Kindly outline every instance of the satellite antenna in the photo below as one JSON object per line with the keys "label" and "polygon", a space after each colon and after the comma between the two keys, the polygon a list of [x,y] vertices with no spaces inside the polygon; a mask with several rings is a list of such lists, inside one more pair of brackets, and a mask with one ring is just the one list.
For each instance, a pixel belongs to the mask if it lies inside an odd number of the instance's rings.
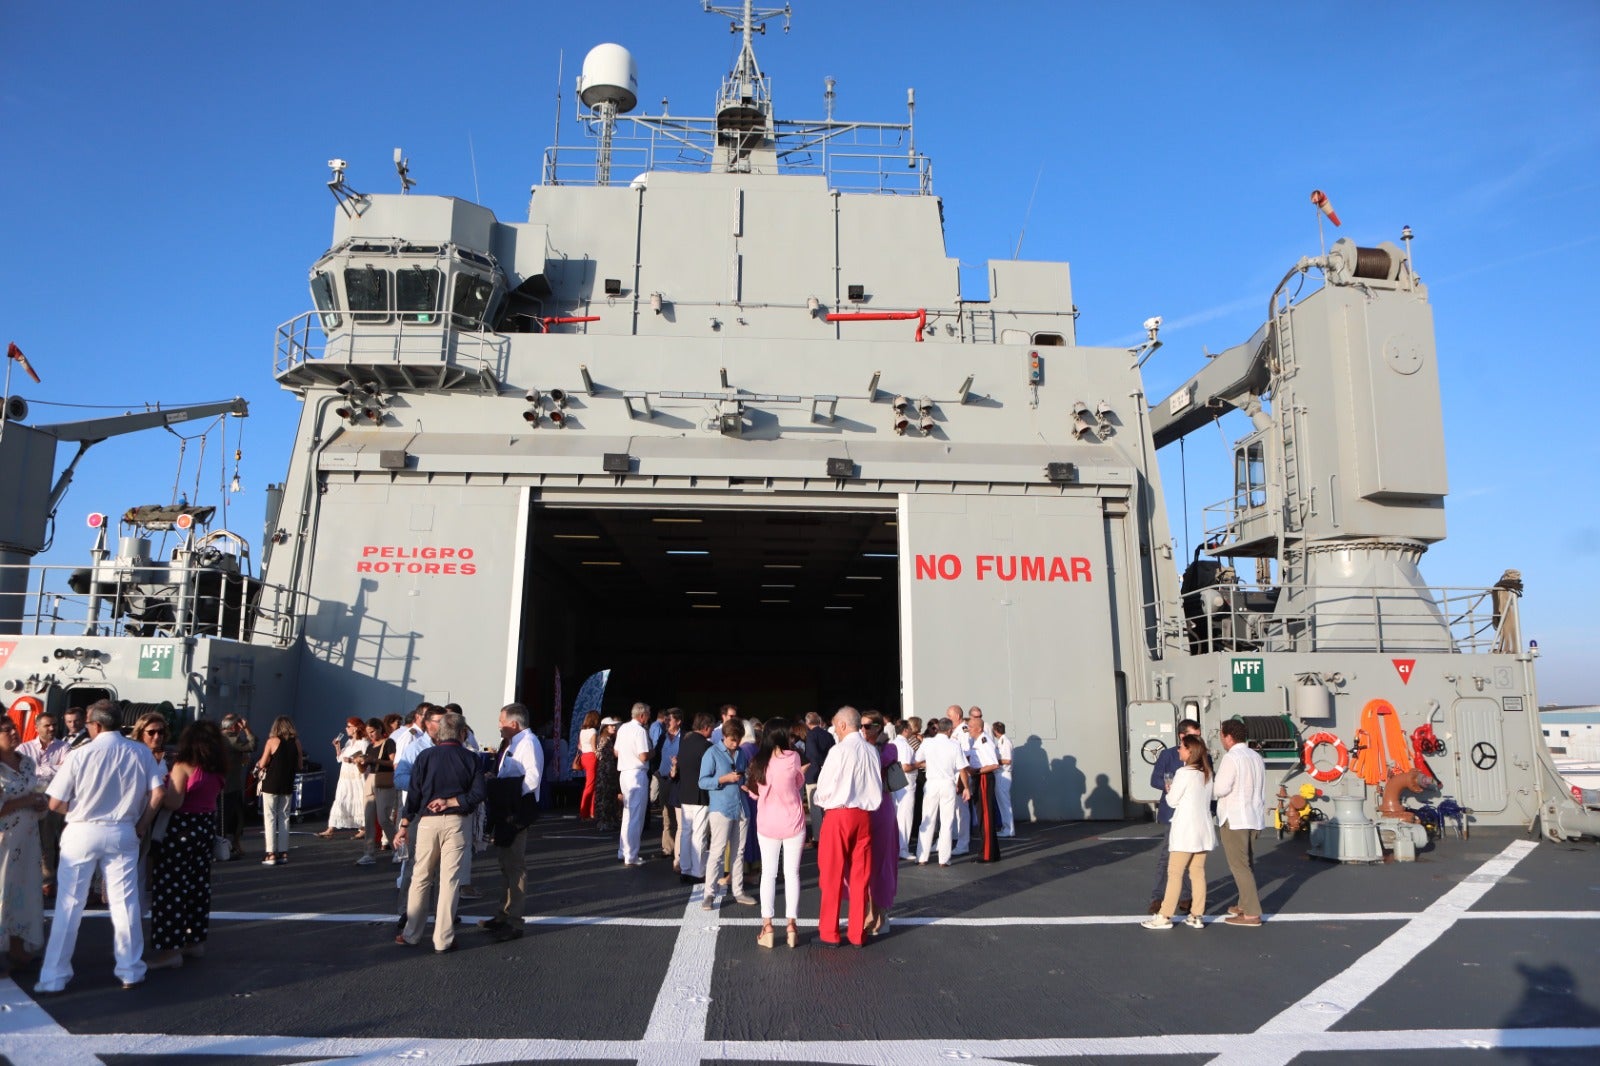
{"label": "satellite antenna", "polygon": [[617,116],[633,110],[637,105],[638,76],[636,63],[632,55],[621,45],[607,43],[596,46],[585,56],[578,84],[579,98],[599,123],[599,144],[596,160],[596,185],[609,185],[612,147]]}
{"label": "satellite antenna", "polygon": [[401,194],[405,196],[416,183],[409,175],[409,160],[404,157],[402,148],[396,147],[393,151],[393,159],[396,170],[401,182]]}

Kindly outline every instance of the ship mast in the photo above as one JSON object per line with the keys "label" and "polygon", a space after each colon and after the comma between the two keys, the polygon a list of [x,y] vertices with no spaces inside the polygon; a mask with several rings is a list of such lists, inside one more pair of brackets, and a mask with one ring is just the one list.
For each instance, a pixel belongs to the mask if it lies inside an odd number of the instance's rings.
{"label": "ship mast", "polygon": [[740,54],[730,75],[723,81],[717,100],[717,150],[714,164],[730,171],[776,170],[776,140],[773,122],[769,81],[761,71],[754,50],[753,40],[756,33],[765,34],[767,22],[780,16],[784,17],[784,30],[788,33],[791,10],[788,4],[780,8],[755,8],[752,0],[745,0],[740,8],[718,6],[704,0],[705,12],[731,18],[730,31],[742,35]]}

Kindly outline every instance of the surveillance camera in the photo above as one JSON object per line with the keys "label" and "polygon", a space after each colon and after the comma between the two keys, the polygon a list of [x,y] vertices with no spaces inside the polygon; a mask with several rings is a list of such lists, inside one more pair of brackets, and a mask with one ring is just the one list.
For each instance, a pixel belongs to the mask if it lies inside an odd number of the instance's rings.
{"label": "surveillance camera", "polygon": [[341,172],[345,170],[348,165],[347,161],[337,158],[329,160],[327,164],[330,169],[337,172]]}
{"label": "surveillance camera", "polygon": [[1147,331],[1153,333],[1159,330],[1162,324],[1163,320],[1161,316],[1154,316],[1144,321],[1143,326]]}

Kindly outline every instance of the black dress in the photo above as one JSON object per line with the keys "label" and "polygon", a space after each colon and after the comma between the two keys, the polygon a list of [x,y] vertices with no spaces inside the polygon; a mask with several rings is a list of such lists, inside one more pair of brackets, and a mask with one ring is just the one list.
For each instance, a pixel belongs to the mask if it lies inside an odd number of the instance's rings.
{"label": "black dress", "polygon": [[597,762],[595,808],[596,823],[600,828],[619,829],[621,823],[619,797],[620,789],[620,777],[614,736],[604,735],[597,743]]}

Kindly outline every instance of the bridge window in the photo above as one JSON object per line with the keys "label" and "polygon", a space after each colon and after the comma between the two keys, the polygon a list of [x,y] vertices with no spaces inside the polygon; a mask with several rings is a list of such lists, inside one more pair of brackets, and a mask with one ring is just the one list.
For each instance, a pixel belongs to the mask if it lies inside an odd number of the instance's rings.
{"label": "bridge window", "polygon": [[[333,277],[325,272],[319,272],[313,276],[310,286],[316,308],[320,311],[326,312],[331,311],[337,307],[333,289]],[[342,316],[335,314],[322,314],[321,319],[322,326],[325,331],[339,328],[342,324]]]}
{"label": "bridge window", "polygon": [[344,273],[348,306],[352,313],[353,320],[358,323],[380,323],[389,321],[388,272],[370,267],[348,268]]}
{"label": "bridge window", "polygon": [[463,273],[457,275],[454,282],[454,293],[451,309],[454,325],[466,329],[478,329],[482,324],[483,317],[493,290],[493,284],[488,280],[473,274]]}
{"label": "bridge window", "polygon": [[1047,346],[1065,346],[1065,340],[1063,334],[1052,332],[1040,332],[1034,334],[1032,340],[1033,345],[1042,347]]}
{"label": "bridge window", "polygon": [[414,324],[436,324],[438,320],[439,298],[442,286],[442,273],[436,269],[414,267],[400,270],[396,277],[396,304],[402,322]]}
{"label": "bridge window", "polygon": [[1237,510],[1248,510],[1264,506],[1267,502],[1264,442],[1257,440],[1237,449],[1235,453],[1236,469],[1235,477],[1236,487],[1235,506]]}

